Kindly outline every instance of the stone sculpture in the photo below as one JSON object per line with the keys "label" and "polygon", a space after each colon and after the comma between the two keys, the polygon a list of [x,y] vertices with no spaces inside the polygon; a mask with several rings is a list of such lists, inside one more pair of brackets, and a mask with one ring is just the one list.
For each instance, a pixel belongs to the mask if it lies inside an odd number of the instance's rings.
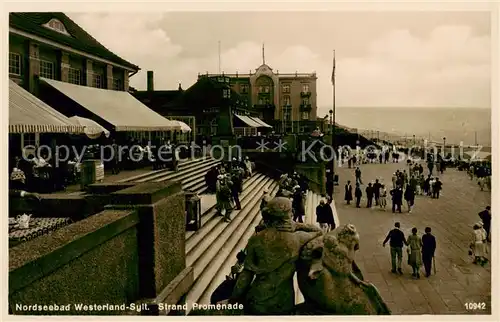
{"label": "stone sculpture", "polygon": [[296,271],[296,263],[299,259],[300,251],[305,244],[316,237],[321,235],[321,231],[315,226],[302,224],[297,226],[292,220],[292,205],[290,199],[282,197],[276,197],[270,201],[263,210],[263,222],[258,232],[250,238],[246,250],[247,254],[244,264],[244,268],[238,277],[230,302],[244,304],[244,314],[251,315],[289,315],[294,313],[295,305],[295,292],[293,282],[293,277]]}
{"label": "stone sculpture", "polygon": [[368,283],[364,281],[360,271],[354,272],[357,267],[354,262],[354,255],[359,246],[359,236],[354,226],[349,224],[341,228],[337,235],[333,232],[317,237],[306,244],[302,250],[300,259],[297,266],[298,280],[299,287],[306,302],[297,308],[297,314],[352,315],[363,315],[390,314],[390,311],[373,284]]}

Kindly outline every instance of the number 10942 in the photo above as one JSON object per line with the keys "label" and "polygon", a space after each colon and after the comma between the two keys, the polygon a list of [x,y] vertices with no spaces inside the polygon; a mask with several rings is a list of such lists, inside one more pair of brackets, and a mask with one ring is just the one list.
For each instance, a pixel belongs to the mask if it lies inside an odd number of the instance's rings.
{"label": "number 10942", "polygon": [[468,310],[485,310],[486,308],[486,303],[482,302],[477,303],[475,302],[468,302],[470,303],[465,303],[465,308]]}

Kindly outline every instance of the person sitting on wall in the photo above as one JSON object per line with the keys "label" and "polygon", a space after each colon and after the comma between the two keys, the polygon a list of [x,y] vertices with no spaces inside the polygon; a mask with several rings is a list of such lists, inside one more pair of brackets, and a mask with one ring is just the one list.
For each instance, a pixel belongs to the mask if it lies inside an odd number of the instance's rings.
{"label": "person sitting on wall", "polygon": [[13,168],[12,172],[10,176],[9,187],[9,198],[16,198],[16,197],[29,199],[40,200],[40,196],[36,193],[26,192],[25,182],[26,178],[24,172],[17,168]]}

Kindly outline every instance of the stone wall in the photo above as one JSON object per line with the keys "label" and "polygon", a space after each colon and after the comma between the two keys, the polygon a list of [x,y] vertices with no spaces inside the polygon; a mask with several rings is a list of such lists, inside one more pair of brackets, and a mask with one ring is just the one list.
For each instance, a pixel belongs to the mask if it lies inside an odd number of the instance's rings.
{"label": "stone wall", "polygon": [[[113,311],[78,311],[75,304],[100,305],[124,305],[145,303],[153,309],[148,314],[155,314],[155,304],[161,302],[178,303],[194,282],[192,268],[185,265],[185,197],[179,182],[164,182],[162,183],[144,183],[116,191],[120,186],[95,186],[93,190],[103,192],[85,197],[108,202],[104,211],[59,229],[52,233],[34,239],[9,249],[9,305],[11,313],[32,315],[47,314],[53,315],[58,314],[138,314],[121,309]],[[27,305],[49,305],[68,306],[70,312],[34,310]]]}
{"label": "stone wall", "polygon": [[87,312],[77,311],[75,304],[115,304],[119,305],[131,302],[138,298],[139,280],[139,264],[137,230],[139,216],[137,212],[128,210],[119,211],[107,210],[58,230],[49,235],[42,236],[13,248],[9,250],[9,307],[13,314],[64,314],[64,312],[26,310],[18,306],[27,305],[70,305],[70,311],[66,314],[124,314],[121,312]]}

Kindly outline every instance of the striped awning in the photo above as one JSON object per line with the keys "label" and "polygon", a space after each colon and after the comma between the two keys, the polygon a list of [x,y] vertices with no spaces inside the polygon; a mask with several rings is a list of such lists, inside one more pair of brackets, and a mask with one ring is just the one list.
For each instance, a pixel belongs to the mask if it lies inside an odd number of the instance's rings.
{"label": "striped awning", "polygon": [[261,125],[250,118],[251,117],[240,115],[234,114],[234,116],[249,127],[257,128],[262,126]]}
{"label": "striped awning", "polygon": [[71,100],[105,121],[113,125],[115,131],[166,131],[181,130],[181,126],[176,123],[171,121],[150,109],[126,91],[119,91],[95,88],[93,87],[76,85],[44,78],[39,78],[44,82],[63,94]]}
{"label": "striped awning", "polygon": [[272,128],[272,126],[266,123],[257,117],[248,117],[256,123],[259,124],[259,128],[260,127]]}
{"label": "striped awning", "polygon": [[45,103],[18,85],[13,81],[9,79],[9,133],[84,133],[84,127],[75,124],[68,118]]}

